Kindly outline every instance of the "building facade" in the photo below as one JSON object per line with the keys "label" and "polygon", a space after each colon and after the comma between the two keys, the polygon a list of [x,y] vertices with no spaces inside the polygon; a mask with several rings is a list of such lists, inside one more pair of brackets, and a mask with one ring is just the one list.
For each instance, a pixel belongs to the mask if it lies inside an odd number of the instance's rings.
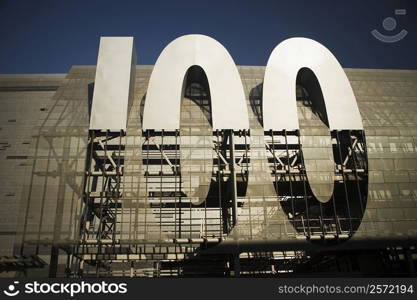
{"label": "building facade", "polygon": [[[222,109],[220,104],[213,105],[212,75],[203,66],[191,64],[186,70],[179,109],[179,128],[161,128],[143,127],[147,101],[154,96],[149,94],[149,83],[154,67],[133,63],[130,95],[126,96],[127,110],[126,128],[92,128],[98,82],[95,66],[73,66],[67,74],[45,75],[0,75],[0,82],[0,171],[2,208],[0,228],[1,274],[5,276],[53,277],[130,276],[301,276],[307,274],[355,274],[359,276],[394,275],[415,275],[417,221],[417,70],[344,69],[355,96],[364,128],[335,129],[317,77],[308,69],[298,72],[294,86],[287,87],[295,91],[299,129],[268,130],[264,128],[263,99],[265,66],[237,66],[243,88],[249,128],[217,129],[214,110]],[[94,122],[115,124],[119,108],[113,103],[110,110]],[[170,119],[170,112],[161,108],[160,115],[151,118]],[[233,110],[224,109],[224,119],[236,117]],[[285,118],[283,111],[276,111],[272,117]],[[169,90],[170,82],[162,82],[160,89]]]}

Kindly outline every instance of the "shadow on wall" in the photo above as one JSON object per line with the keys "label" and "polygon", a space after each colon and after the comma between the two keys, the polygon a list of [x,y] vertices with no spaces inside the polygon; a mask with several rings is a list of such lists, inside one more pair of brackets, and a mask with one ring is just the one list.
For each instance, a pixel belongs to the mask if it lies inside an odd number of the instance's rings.
{"label": "shadow on wall", "polygon": [[[318,80],[313,71],[308,68],[303,68],[298,72],[296,82],[297,82],[297,86],[301,88],[302,95],[297,94],[297,100],[303,100],[304,106],[311,107],[312,113],[319,117],[322,122],[329,128],[329,123],[328,121],[326,108],[320,84]],[[302,99],[299,98],[301,95]]]}
{"label": "shadow on wall", "polygon": [[90,83],[89,83],[87,88],[88,90],[88,112],[89,120],[91,117],[92,106],[93,100],[94,88],[95,84],[94,82]]}
{"label": "shadow on wall", "polygon": [[262,103],[262,99],[263,83],[262,83],[260,84],[259,84],[253,88],[251,90],[249,94],[249,100],[251,108],[259,123],[263,128],[262,108],[263,110]]}
{"label": "shadow on wall", "polygon": [[144,110],[146,99],[147,92],[146,94],[146,91],[140,101],[139,112],[140,124],[142,130],[143,120]]}

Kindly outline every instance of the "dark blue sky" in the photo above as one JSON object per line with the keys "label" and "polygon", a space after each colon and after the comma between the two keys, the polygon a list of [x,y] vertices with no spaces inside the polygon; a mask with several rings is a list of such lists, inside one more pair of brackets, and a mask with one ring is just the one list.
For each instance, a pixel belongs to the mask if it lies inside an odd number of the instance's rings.
{"label": "dark blue sky", "polygon": [[[344,67],[417,69],[417,0],[368,1],[362,0],[338,1],[333,0],[249,1],[206,0],[202,1],[170,1],[148,0],[144,1],[102,0],[92,1],[60,0],[42,1],[0,0],[0,73],[66,73],[72,65],[96,65],[99,36],[134,36],[138,57],[138,64],[154,64],[161,51],[171,40],[184,34],[197,33],[208,35],[218,40],[228,49],[237,65],[265,65],[272,50],[277,44],[287,38],[299,36],[312,38],[322,43],[334,53]],[[408,30],[408,35],[402,40],[392,44],[380,42],[369,33],[375,28],[384,34],[395,35],[403,29]],[[384,29],[382,22],[386,17],[393,17],[397,22],[396,28],[390,32]],[[394,9],[406,9],[406,15],[394,15]]]}

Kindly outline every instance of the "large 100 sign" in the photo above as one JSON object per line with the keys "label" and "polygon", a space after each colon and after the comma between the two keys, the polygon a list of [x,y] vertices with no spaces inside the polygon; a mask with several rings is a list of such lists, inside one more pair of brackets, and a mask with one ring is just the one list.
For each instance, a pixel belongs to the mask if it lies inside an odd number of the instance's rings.
{"label": "large 100 sign", "polygon": [[[308,70],[319,83],[324,109],[331,135],[338,143],[333,149],[334,163],[339,166],[341,179],[334,181],[334,190],[328,196],[323,198],[309,186],[309,192],[315,196],[313,204],[306,204],[304,210],[314,214],[313,206],[319,204],[321,227],[327,218],[340,218],[330,223],[339,228],[335,231],[353,233],[360,224],[365,208],[367,193],[367,159],[365,146],[357,151],[360,144],[366,145],[363,126],[356,99],[344,70],[331,52],[318,42],[305,38],[290,38],[278,44],[269,57],[264,76],[262,98],[262,117],[264,132],[296,132],[300,129],[296,101],[296,85],[297,77],[302,70]],[[186,35],[176,39],[166,46],[160,55],[153,69],[147,90],[143,116],[142,131],[172,131],[180,129],[180,105],[184,94],[186,73],[192,66],[199,66],[206,74],[210,95],[213,130],[249,131],[249,124],[247,106],[241,79],[237,67],[227,50],[218,41],[203,35]],[[129,104],[132,100],[135,74],[136,54],[132,37],[101,37],[90,123],[90,130],[109,130],[118,131],[126,129]],[[293,202],[292,208],[287,208],[287,215],[295,221],[296,215]],[[365,153],[360,160],[354,154],[360,150]],[[348,156],[353,156],[351,165],[347,166]],[[304,209],[297,207],[298,214]],[[309,176],[308,166],[305,175]],[[356,205],[351,197],[357,200]]]}

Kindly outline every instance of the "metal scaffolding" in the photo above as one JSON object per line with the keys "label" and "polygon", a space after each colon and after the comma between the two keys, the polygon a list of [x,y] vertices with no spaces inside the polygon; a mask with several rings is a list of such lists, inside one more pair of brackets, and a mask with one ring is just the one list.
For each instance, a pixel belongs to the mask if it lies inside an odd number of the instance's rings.
{"label": "metal scaffolding", "polygon": [[272,180],[281,205],[295,229],[309,239],[322,241],[327,243],[331,240],[340,240],[347,239],[355,233],[361,221],[366,204],[368,175],[367,158],[365,139],[363,131],[331,131],[333,155],[335,159],[335,166],[334,170],[335,178],[334,189],[330,201],[323,203],[317,200],[309,184],[300,137],[300,131],[284,131],[274,132],[270,131],[265,133],[265,143],[268,154],[268,159],[271,171]]}
{"label": "metal scaffolding", "polygon": [[[139,147],[141,166],[134,177],[125,171],[128,154],[126,132],[90,131],[86,166],[84,203],[79,242],[76,246],[64,249],[68,252],[67,277],[109,276],[115,277],[230,276],[288,276],[293,272],[306,272],[324,267],[318,256],[337,265],[340,257],[333,252],[318,254],[302,249],[267,251],[260,246],[250,251],[219,253],[207,251],[228,240],[238,226],[247,226],[252,237],[254,219],[260,218],[260,228],[264,228],[273,214],[282,209],[287,219],[284,225],[294,228],[297,239],[302,238],[319,245],[336,245],[350,238],[358,229],[366,206],[368,174],[366,144],[364,132],[359,130],[334,130],[329,132],[334,162],[334,190],[329,201],[323,203],[318,201],[309,182],[300,130],[294,131],[266,131],[259,141],[267,162],[267,173],[274,187],[275,197],[249,197],[247,192],[252,161],[250,130],[211,130],[211,111],[208,85],[200,75],[198,84],[188,81],[183,102],[198,108],[188,107],[189,115],[181,119],[186,125],[179,130],[167,131],[146,130],[141,132]],[[292,234],[288,227],[287,235]],[[413,247],[408,254],[415,252]],[[386,253],[393,252],[386,248]]]}

